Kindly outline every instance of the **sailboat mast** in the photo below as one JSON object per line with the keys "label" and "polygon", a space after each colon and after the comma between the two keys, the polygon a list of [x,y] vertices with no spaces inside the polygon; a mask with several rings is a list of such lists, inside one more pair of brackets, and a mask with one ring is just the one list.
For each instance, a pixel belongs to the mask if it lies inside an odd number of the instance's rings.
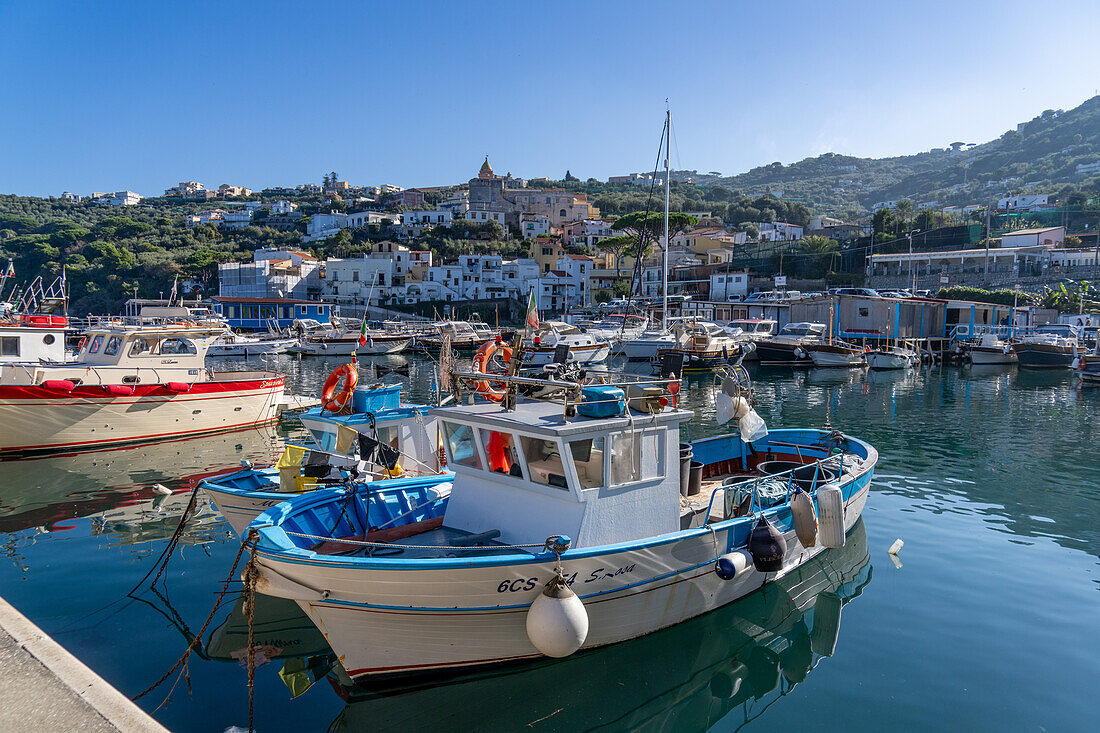
{"label": "sailboat mast", "polygon": [[667,331],[668,323],[668,265],[669,231],[670,187],[670,139],[671,117],[670,109],[666,109],[666,117],[665,170],[666,174],[665,187],[664,230],[664,239],[662,251],[662,281],[663,285],[662,310],[663,328]]}

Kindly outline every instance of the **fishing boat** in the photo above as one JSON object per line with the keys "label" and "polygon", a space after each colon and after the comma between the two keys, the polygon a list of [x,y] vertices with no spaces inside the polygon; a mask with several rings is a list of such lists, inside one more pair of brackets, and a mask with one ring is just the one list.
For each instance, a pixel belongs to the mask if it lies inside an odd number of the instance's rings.
{"label": "fishing boat", "polygon": [[105,319],[88,329],[75,361],[59,364],[6,364],[0,370],[0,456],[81,449],[238,429],[273,422],[284,390],[284,376],[272,371],[214,371],[204,366],[210,341],[222,332],[221,325],[168,321],[157,324],[129,322],[123,319]]}
{"label": "fishing boat", "polygon": [[610,354],[610,345],[607,340],[595,335],[583,333],[576,327],[560,321],[541,322],[531,338],[524,341],[525,366],[534,367],[542,367],[553,363],[586,365],[597,364],[606,361]]}
{"label": "fishing boat", "polygon": [[[353,480],[396,479],[440,474],[441,470],[437,419],[428,414],[429,406],[401,403],[399,384],[358,387],[351,381],[352,396],[345,409],[332,401],[337,395],[331,394],[323,400],[323,406],[299,413],[300,421],[310,432],[316,444],[308,446],[289,445],[274,466],[258,468],[248,465],[241,470],[208,479],[201,484],[238,535],[262,512],[290,496]],[[341,375],[355,372],[337,368]]]}
{"label": "fishing boat", "polygon": [[880,347],[867,350],[865,354],[867,364],[871,370],[894,370],[911,368],[920,365],[920,355],[914,350],[898,346],[885,345]]}
{"label": "fishing boat", "polygon": [[[560,391],[553,399],[533,400],[516,397],[516,390],[540,380],[499,375],[507,393],[501,402],[465,404],[460,387],[454,404],[431,410],[442,423],[449,466],[456,471],[450,493],[433,499],[427,485],[410,490],[403,501],[358,485],[313,491],[273,506],[254,521],[259,592],[295,600],[326,636],[350,678],[359,680],[482,666],[546,656],[557,657],[636,638],[717,609],[791,573],[829,547],[843,546],[865,503],[878,453],[869,444],[832,430],[788,429],[757,434],[747,443],[739,432],[697,442],[690,446],[708,481],[694,505],[682,503],[680,428],[694,413],[676,408],[678,380],[635,381],[621,374],[598,386],[541,380]],[[639,401],[625,399],[630,389],[661,392]],[[456,373],[454,383],[485,378],[484,374]]]}
{"label": "fishing boat", "polygon": [[658,352],[661,374],[682,374],[686,372],[697,372],[712,371],[720,365],[727,364],[737,360],[742,351],[741,345],[720,326],[710,322],[699,321],[677,327],[675,343],[669,348]]}
{"label": "fishing boat", "polygon": [[987,365],[1014,364],[1018,362],[1018,357],[1010,342],[1002,340],[995,334],[988,333],[982,335],[979,341],[968,345],[963,350],[964,357],[973,365]]}
{"label": "fishing boat", "polygon": [[405,333],[375,329],[359,330],[348,328],[333,328],[318,334],[310,334],[303,337],[298,347],[289,350],[306,355],[316,355],[327,356],[356,354],[361,356],[366,355],[393,354],[403,352],[409,345],[413,337]]}
{"label": "fishing boat", "polygon": [[277,335],[265,337],[250,336],[229,332],[218,337],[212,342],[207,354],[214,357],[272,355],[285,353],[299,344],[298,338],[285,337]]}
{"label": "fishing boat", "polygon": [[826,328],[825,324],[800,322],[786,324],[777,336],[757,342],[756,351],[759,362],[765,365],[778,365],[791,366],[812,364],[809,355],[803,347],[823,341]]}
{"label": "fishing boat", "polygon": [[867,360],[863,349],[839,340],[831,340],[815,343],[809,343],[797,348],[808,354],[814,366],[821,368],[857,368],[867,366]]}
{"label": "fishing boat", "polygon": [[1012,345],[1012,350],[1016,354],[1020,367],[1031,368],[1070,369],[1078,353],[1078,340],[1075,332],[1071,327],[1060,324],[1052,324],[1038,327],[1033,334],[1023,337]]}

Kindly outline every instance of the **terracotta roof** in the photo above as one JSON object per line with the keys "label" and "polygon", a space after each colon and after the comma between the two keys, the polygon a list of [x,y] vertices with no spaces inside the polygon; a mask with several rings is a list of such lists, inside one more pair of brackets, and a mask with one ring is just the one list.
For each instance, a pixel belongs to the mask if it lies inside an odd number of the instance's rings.
{"label": "terracotta roof", "polygon": [[589,261],[594,261],[591,256],[583,255],[568,254],[567,257],[574,260]]}

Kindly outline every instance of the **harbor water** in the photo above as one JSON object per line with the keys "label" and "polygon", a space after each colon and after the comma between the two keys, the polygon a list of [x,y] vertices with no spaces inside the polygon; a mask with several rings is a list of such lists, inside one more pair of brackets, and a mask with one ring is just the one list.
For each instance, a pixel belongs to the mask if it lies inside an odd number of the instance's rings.
{"label": "harbor water", "polygon": [[[293,603],[263,598],[256,609],[256,730],[814,730],[1085,731],[1100,724],[1093,687],[1100,674],[1100,521],[1098,462],[1100,387],[1081,386],[1070,373],[938,366],[902,372],[752,368],[759,413],[772,427],[833,427],[872,443],[881,454],[868,504],[845,547],[829,551],[790,575],[721,610],[640,639],[555,660],[363,688],[350,684],[318,631]],[[0,594],[123,693],[133,697],[159,679],[197,636],[198,644],[185,672],[138,700],[155,718],[174,731],[219,731],[248,724],[246,628],[235,575],[219,611],[205,627],[240,545],[205,499],[161,578],[145,577],[169,542],[195,482],[250,461],[262,465],[276,460],[284,440],[305,437],[302,428],[286,423],[268,428],[124,449],[0,463]],[[432,400],[433,363],[421,357],[399,355],[363,361],[367,381],[372,364],[409,367],[408,376],[390,372],[380,379],[404,384],[406,401]],[[716,434],[712,377],[694,374],[686,380],[680,404],[696,411],[686,439]],[[287,374],[289,392],[316,392],[338,360],[280,357],[264,361]],[[886,551],[899,537],[905,544],[895,561]],[[158,482],[176,492],[167,498],[153,491]]]}

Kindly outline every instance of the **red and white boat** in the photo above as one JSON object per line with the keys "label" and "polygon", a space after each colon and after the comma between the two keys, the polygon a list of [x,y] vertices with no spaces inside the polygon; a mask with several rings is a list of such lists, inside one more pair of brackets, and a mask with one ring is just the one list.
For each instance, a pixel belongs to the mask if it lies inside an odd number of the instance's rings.
{"label": "red and white boat", "polygon": [[209,344],[224,331],[220,324],[201,324],[190,321],[132,324],[115,318],[89,328],[74,361],[59,363],[21,361],[0,366],[0,456],[84,449],[243,428],[273,422],[284,390],[284,376],[272,371],[215,372],[204,367]]}

